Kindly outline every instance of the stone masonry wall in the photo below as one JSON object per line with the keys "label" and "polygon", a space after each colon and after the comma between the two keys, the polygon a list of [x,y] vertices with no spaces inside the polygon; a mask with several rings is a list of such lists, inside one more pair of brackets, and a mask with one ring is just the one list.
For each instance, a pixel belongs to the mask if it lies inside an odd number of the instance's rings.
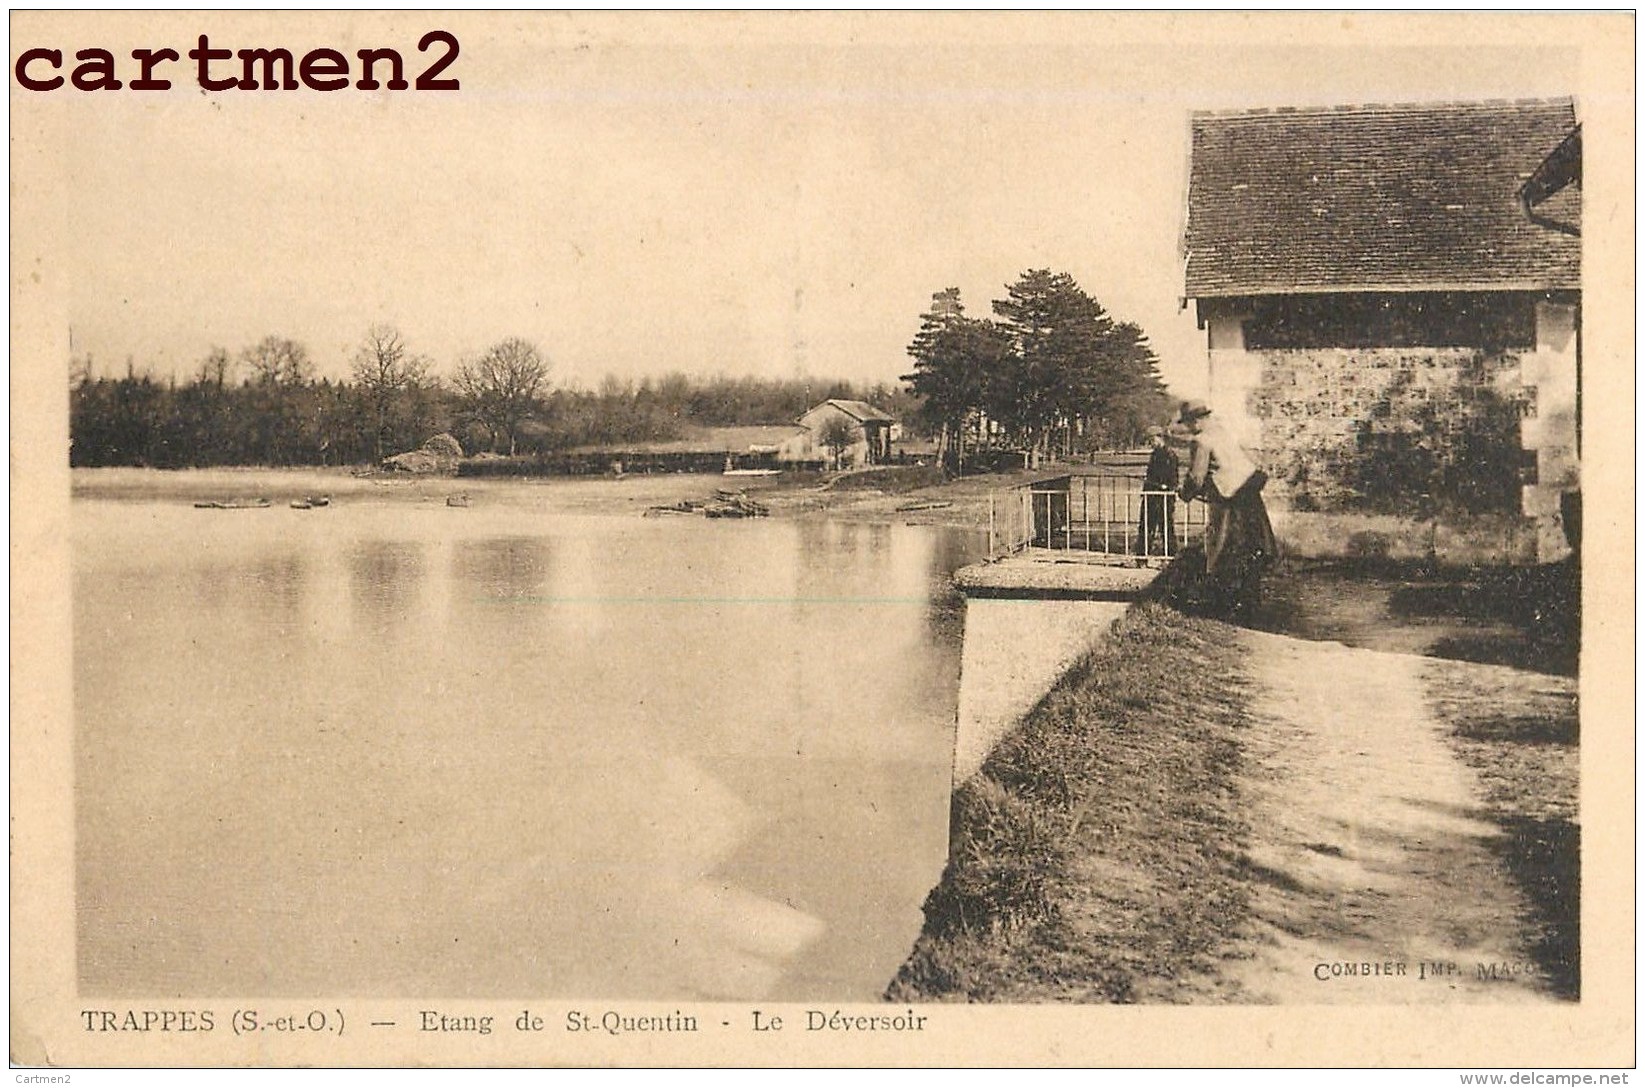
{"label": "stone masonry wall", "polygon": [[1534,483],[1535,460],[1521,451],[1520,420],[1535,413],[1535,390],[1522,387],[1520,353],[1460,348],[1324,348],[1253,351],[1261,375],[1247,394],[1246,410],[1259,428],[1264,465],[1284,501],[1294,511],[1385,513],[1427,518],[1455,514],[1518,514],[1523,484]]}

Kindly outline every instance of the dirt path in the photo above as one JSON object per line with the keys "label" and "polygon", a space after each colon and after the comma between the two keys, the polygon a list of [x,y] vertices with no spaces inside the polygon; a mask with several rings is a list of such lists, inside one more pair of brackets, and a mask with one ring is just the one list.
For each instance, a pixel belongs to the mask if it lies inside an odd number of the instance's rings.
{"label": "dirt path", "polygon": [[1427,693],[1436,665],[1463,670],[1491,668],[1243,630],[1251,654],[1253,717],[1240,789],[1251,802],[1250,862],[1255,889],[1245,957],[1229,960],[1225,970],[1249,1001],[1285,1003],[1516,1002],[1556,999],[1528,955],[1528,906],[1493,851],[1503,834],[1481,809],[1480,785],[1447,741],[1447,728],[1431,712]]}

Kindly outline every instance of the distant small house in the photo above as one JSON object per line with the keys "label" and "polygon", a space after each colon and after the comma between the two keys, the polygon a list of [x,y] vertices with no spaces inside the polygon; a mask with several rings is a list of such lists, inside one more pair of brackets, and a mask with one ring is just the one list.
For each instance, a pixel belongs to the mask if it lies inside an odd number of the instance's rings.
{"label": "distant small house", "polygon": [[1268,469],[1280,512],[1404,514],[1423,520],[1483,515],[1518,524],[1512,558],[1557,558],[1567,550],[1560,512],[1577,490],[1580,278],[1580,142],[1573,101],[1568,99],[1199,113],[1193,116],[1185,249],[1185,292],[1206,331],[1211,402]]}
{"label": "distant small house", "polygon": [[896,422],[890,415],[862,401],[829,399],[807,411],[796,423],[802,430],[781,444],[778,459],[790,461],[832,460],[833,452],[824,440],[825,430],[832,420],[843,420],[851,430],[852,441],[839,458],[842,465],[859,466],[883,463],[891,457],[892,435]]}

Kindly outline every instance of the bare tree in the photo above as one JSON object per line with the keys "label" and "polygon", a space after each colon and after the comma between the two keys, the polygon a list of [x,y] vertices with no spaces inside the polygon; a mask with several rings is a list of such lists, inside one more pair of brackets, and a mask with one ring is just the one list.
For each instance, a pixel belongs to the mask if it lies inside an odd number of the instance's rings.
{"label": "bare tree", "polygon": [[822,443],[831,452],[835,469],[840,469],[843,453],[857,442],[858,428],[842,416],[833,416],[824,423],[819,436]]}
{"label": "bare tree", "polygon": [[198,382],[203,385],[209,384],[220,390],[226,386],[233,367],[233,362],[227,350],[219,346],[213,346],[200,364],[197,377]]}
{"label": "bare tree", "polygon": [[392,325],[376,324],[371,326],[355,353],[352,365],[352,376],[370,415],[376,449],[376,459],[380,461],[384,456],[385,438],[390,429],[397,401],[424,383],[430,365],[427,358],[409,351],[399,330]]}
{"label": "bare tree", "polygon": [[247,366],[254,381],[259,384],[282,386],[294,386],[304,384],[312,379],[313,365],[306,348],[292,339],[271,335],[242,351],[242,359]]}
{"label": "bare tree", "polygon": [[470,410],[492,433],[494,446],[498,436],[506,436],[510,456],[515,453],[519,425],[532,410],[546,385],[549,364],[534,344],[520,338],[509,338],[492,346],[477,358],[461,363],[455,379],[456,388]]}

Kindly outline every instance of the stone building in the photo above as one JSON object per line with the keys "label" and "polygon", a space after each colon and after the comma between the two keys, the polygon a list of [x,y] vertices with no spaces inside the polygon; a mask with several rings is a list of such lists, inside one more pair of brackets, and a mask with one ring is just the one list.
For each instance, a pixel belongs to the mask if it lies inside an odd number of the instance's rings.
{"label": "stone building", "polygon": [[813,407],[797,420],[799,431],[778,447],[779,460],[794,461],[829,459],[832,453],[824,440],[826,428],[831,421],[843,420],[850,429],[853,441],[841,453],[840,461],[843,466],[861,466],[883,463],[890,459],[895,420],[888,414],[862,401],[839,399],[828,399]]}
{"label": "stone building", "polygon": [[1267,468],[1279,530],[1299,551],[1347,551],[1517,562],[1562,558],[1579,488],[1580,136],[1571,99],[1275,110],[1194,114],[1185,236],[1186,290],[1207,335],[1210,400]]}

